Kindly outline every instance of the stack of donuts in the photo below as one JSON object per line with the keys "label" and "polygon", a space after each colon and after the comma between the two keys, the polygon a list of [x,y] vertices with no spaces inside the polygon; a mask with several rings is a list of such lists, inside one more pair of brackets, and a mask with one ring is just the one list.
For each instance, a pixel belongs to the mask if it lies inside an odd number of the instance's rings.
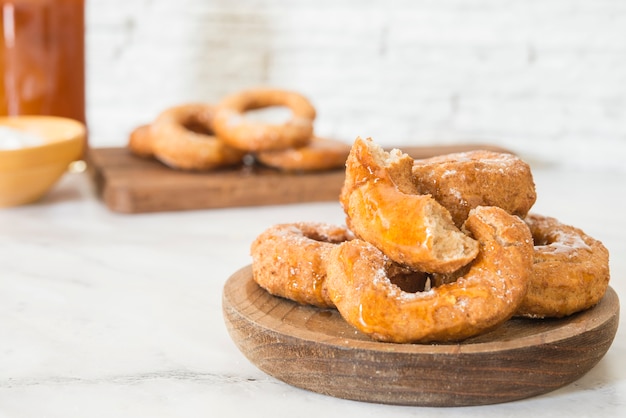
{"label": "stack of donuts", "polygon": [[560,223],[557,219],[529,212],[536,201],[535,185],[529,165],[513,154],[482,151],[458,153],[417,160],[397,149],[386,151],[370,139],[356,138],[346,162],[346,177],[339,199],[346,216],[346,225],[306,222],[274,225],[259,235],[251,245],[253,279],[263,288],[274,295],[321,308],[336,309],[349,324],[378,341],[401,343],[419,343],[460,341],[494,329],[513,317],[539,319],[564,317],[594,307],[603,296],[609,283],[609,253],[602,243],[575,227]]}
{"label": "stack of donuts", "polygon": [[[216,105],[201,103],[190,103],[169,108],[160,113],[152,123],[139,126],[130,133],[128,144],[130,151],[137,156],[155,158],[171,168],[182,170],[205,171],[242,164],[247,156],[253,156],[252,161],[284,171],[319,171],[343,167],[351,147],[340,141],[315,136],[313,126],[317,111],[307,98],[296,92],[276,89],[259,88],[239,92],[225,97]],[[290,118],[282,123],[255,121],[245,115],[247,111],[278,106],[288,108],[291,112]]]}

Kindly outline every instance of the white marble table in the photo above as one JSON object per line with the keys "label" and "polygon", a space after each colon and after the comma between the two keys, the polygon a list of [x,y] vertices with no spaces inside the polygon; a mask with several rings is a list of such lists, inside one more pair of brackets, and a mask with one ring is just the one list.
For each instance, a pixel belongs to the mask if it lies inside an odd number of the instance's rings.
{"label": "white marble table", "polygon": [[[626,411],[626,333],[620,328],[611,349],[595,368],[573,384],[543,396],[505,404],[463,408],[422,408],[379,405],[336,399],[291,387],[261,372],[240,353],[228,335],[222,316],[221,297],[224,281],[236,270],[249,263],[249,243],[265,228],[279,222],[310,220],[343,223],[343,213],[337,203],[326,203],[137,215],[123,215],[110,212],[95,196],[89,180],[85,174],[67,174],[43,201],[30,206],[0,210],[0,417],[229,417],[258,416],[287,417],[345,417],[436,416],[525,417],[540,413],[551,416],[622,416]],[[576,225],[605,243],[611,253],[612,285],[622,300],[626,300],[626,245],[623,237],[626,230],[626,173],[590,172],[534,167],[539,198],[533,210]]]}

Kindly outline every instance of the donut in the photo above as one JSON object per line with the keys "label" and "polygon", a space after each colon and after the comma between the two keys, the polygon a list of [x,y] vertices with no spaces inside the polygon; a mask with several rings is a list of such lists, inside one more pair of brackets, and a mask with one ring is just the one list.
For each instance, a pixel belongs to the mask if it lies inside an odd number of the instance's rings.
{"label": "donut", "polygon": [[[233,147],[251,152],[274,150],[306,145],[311,139],[313,132],[313,124],[316,114],[315,109],[306,97],[292,91],[264,88],[258,88],[243,91],[227,96],[218,103],[213,122],[215,132],[224,142]],[[269,107],[273,106],[284,106],[290,109],[292,114],[289,120],[283,123],[270,123],[250,120],[244,116],[246,111]]]}
{"label": "donut", "polygon": [[448,210],[429,195],[418,194],[412,178],[413,159],[396,148],[388,153],[370,139],[357,138],[352,147],[346,163],[346,177],[340,193],[339,200],[347,216],[346,221],[349,228],[358,237],[372,244],[394,261],[416,270],[437,273],[447,273],[457,270],[475,258],[478,252],[478,243],[455,226]]}
{"label": "donut", "polygon": [[610,276],[609,265],[609,252],[601,242],[584,233],[581,229],[561,223],[557,219],[536,214],[529,214],[525,219],[534,240],[534,258],[532,274],[527,294],[516,314],[520,316],[539,318],[554,317],[563,317],[589,308],[597,304],[603,296],[608,286]]}
{"label": "donut", "polygon": [[214,114],[214,107],[210,105],[201,103],[191,103],[169,108],[160,113],[152,124],[150,130],[152,141],[152,147],[155,158],[171,168],[186,170],[209,170],[241,163],[245,153],[227,145],[214,135],[212,123]]}
{"label": "donut", "polygon": [[264,151],[256,153],[256,157],[259,162],[265,165],[285,171],[319,171],[345,167],[346,160],[351,148],[350,145],[340,141],[313,136],[308,144],[297,148],[289,148],[282,150]]}
{"label": "donut", "polygon": [[400,343],[419,343],[460,341],[492,329],[506,321],[515,313],[527,290],[533,260],[533,242],[528,228],[522,220],[497,207],[477,207],[470,212],[464,227],[480,242],[480,251],[467,273],[455,282],[415,293],[406,292],[391,282],[389,275],[391,260],[382,252],[372,245],[359,239],[352,240],[339,244],[331,250],[327,267],[327,287],[330,298],[346,321],[360,331],[377,341]]}
{"label": "donut", "polygon": [[526,216],[536,200],[536,191],[531,170],[528,164],[513,154],[483,150],[455,153],[415,161],[412,170],[419,194],[430,194],[449,211],[456,225],[461,226],[472,208],[479,206],[497,206],[505,209],[508,213],[522,217]]}
{"label": "donut", "polygon": [[152,137],[150,132],[152,127],[148,124],[144,124],[137,127],[132,130],[129,136],[128,147],[131,152],[135,155],[144,158],[154,157],[153,156]]}
{"label": "donut", "polygon": [[251,249],[253,278],[256,283],[271,294],[292,300],[298,303],[311,305],[323,308],[334,307],[333,303],[328,297],[325,284],[326,276],[326,264],[328,255],[333,247],[342,242],[353,239],[351,232],[344,227],[318,222],[296,222],[276,225],[267,229],[252,242]]}

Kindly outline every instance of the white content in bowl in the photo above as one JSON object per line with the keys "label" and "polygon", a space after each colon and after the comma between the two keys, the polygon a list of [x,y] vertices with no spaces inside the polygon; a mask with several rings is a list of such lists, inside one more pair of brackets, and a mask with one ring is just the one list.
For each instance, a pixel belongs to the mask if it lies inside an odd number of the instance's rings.
{"label": "white content in bowl", "polygon": [[20,130],[2,126],[0,126],[0,150],[11,150],[42,145],[45,141],[41,137],[32,133]]}

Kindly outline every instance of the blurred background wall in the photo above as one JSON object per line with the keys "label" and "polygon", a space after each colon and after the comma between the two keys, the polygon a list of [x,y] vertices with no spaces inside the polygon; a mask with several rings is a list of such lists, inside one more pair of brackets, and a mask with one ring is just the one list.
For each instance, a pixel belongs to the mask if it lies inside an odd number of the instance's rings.
{"label": "blurred background wall", "polygon": [[91,146],[124,146],[133,127],[151,121],[158,112],[171,105],[193,101],[217,102],[223,95],[254,86],[270,86],[296,90],[306,95],[317,108],[316,133],[352,142],[356,136],[370,137],[384,145],[424,145],[463,142],[481,142],[504,146],[537,164],[559,163],[580,167],[607,167],[626,171],[626,0],[158,0],[89,0],[87,8],[87,96]]}

